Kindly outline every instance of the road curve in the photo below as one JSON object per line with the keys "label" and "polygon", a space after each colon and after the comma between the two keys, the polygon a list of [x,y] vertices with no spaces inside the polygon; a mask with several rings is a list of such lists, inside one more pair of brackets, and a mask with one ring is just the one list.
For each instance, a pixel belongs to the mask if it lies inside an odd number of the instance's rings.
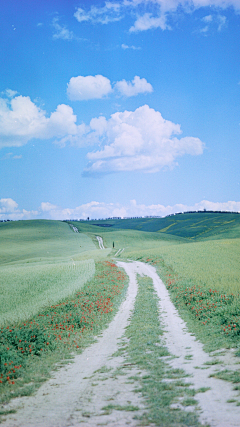
{"label": "road curve", "polygon": [[[72,363],[54,373],[52,378],[40,387],[35,396],[16,399],[11,407],[7,405],[5,409],[11,409],[20,405],[18,412],[7,416],[7,421],[1,424],[5,427],[38,427],[95,426],[104,421],[110,427],[121,427],[125,425],[135,426],[136,422],[133,418],[129,420],[124,419],[125,414],[120,411],[123,418],[119,421],[113,418],[113,414],[103,418],[102,413],[94,414],[85,423],[79,422],[79,406],[84,412],[85,396],[91,396],[95,402],[100,401],[100,411],[104,404],[101,385],[93,384],[92,376],[96,370],[109,363],[109,358],[118,349],[118,341],[124,334],[137,293],[137,274],[149,276],[153,281],[159,299],[160,319],[165,331],[162,338],[172,355],[177,356],[167,362],[171,367],[184,370],[191,377],[190,381],[195,389],[210,387],[208,391],[194,395],[201,409],[199,415],[202,424],[207,423],[212,427],[240,427],[240,407],[226,401],[238,400],[238,391],[232,391],[233,384],[208,376],[216,370],[217,365],[205,365],[214,359],[203,351],[203,346],[187,330],[186,325],[179,315],[171,301],[167,289],[158,276],[154,267],[140,262],[118,262],[119,267],[124,268],[129,277],[129,286],[126,298],[115,317],[98,341],[75,357]],[[118,395],[125,394],[126,390],[116,380],[114,393]],[[180,401],[173,407],[184,409]],[[223,363],[217,367],[222,370],[226,368]],[[185,380],[189,382],[189,377]]]}
{"label": "road curve", "polygon": [[98,236],[95,237],[97,238],[99,245],[100,249],[105,249],[104,244],[103,246],[103,241],[102,237]]}

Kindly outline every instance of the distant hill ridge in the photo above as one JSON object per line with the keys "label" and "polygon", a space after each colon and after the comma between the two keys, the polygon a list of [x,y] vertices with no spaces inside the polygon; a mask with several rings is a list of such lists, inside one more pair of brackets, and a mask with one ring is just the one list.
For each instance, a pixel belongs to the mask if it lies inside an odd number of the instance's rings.
{"label": "distant hill ridge", "polygon": [[196,212],[188,212],[180,214],[170,215],[163,218],[148,218],[133,218],[117,219],[95,220],[83,221],[86,225],[86,229],[91,227],[91,232],[102,227],[102,231],[106,231],[110,232],[116,230],[124,230],[128,229],[141,231],[163,233],[166,237],[166,235],[185,238],[191,241],[200,240],[208,238],[233,238],[240,237],[240,217],[239,213],[233,212],[200,211]]}

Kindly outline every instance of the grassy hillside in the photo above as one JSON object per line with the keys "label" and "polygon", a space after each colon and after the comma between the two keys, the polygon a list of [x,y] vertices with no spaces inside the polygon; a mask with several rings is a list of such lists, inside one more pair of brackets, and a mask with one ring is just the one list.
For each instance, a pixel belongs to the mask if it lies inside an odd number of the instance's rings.
{"label": "grassy hillside", "polygon": [[195,240],[206,238],[213,238],[226,237],[231,238],[240,237],[240,215],[236,213],[222,213],[199,212],[195,213],[187,213],[174,215],[163,218],[140,218],[116,220],[109,220],[82,222],[76,223],[81,230],[88,230],[92,232],[106,232],[104,231],[112,232],[116,230],[136,230],[148,232],[158,232],[162,234],[172,236]]}
{"label": "grassy hillside", "polygon": [[[103,221],[96,223],[102,225],[110,225],[110,227],[96,225],[95,221],[83,222],[77,222],[73,224],[93,238],[97,235],[101,236],[106,247],[112,248],[114,242],[113,256],[121,247],[125,250],[119,255],[123,258],[136,259],[159,258],[182,279],[187,280],[199,285],[217,289],[224,292],[238,293],[240,289],[240,262],[239,258],[240,248],[240,215],[229,213],[215,213],[201,212],[176,215],[164,218],[151,218]],[[155,227],[155,232],[145,231]]]}
{"label": "grassy hillside", "polygon": [[[240,327],[239,305],[240,275],[239,253],[240,249],[240,231],[239,214],[196,213],[179,215],[165,218],[78,222],[73,223],[81,233],[74,233],[67,223],[56,221],[25,221],[0,223],[0,301],[1,357],[0,382],[3,386],[2,397],[3,401],[12,396],[14,387],[14,396],[29,394],[34,391],[35,385],[29,387],[26,383],[39,385],[44,380],[55,363],[65,355],[69,357],[70,352],[86,345],[91,337],[99,331],[117,309],[126,289],[127,279],[110,258],[134,259],[153,264],[169,290],[172,300],[187,323],[191,332],[210,349],[235,346],[239,345]],[[100,251],[96,236],[102,236],[106,249]],[[92,308],[95,303],[99,304],[99,294],[101,303],[98,307],[100,311],[100,319]],[[12,360],[20,372],[11,371]],[[109,298],[112,299],[113,305],[109,310]]]}
{"label": "grassy hillside", "polygon": [[35,314],[41,309],[49,306],[70,295],[81,287],[94,275],[95,265],[91,255],[96,249],[92,239],[82,233],[74,233],[68,224],[58,221],[35,220],[37,221],[24,221],[0,223],[0,325],[11,322],[11,323],[26,319]]}
{"label": "grassy hillside", "polygon": [[23,221],[0,223],[0,265],[12,262],[19,262],[29,260],[40,261],[61,258],[66,257],[70,259],[73,255],[80,254],[84,252],[94,250],[95,246],[90,238],[83,234],[74,233],[70,228],[68,224],[59,221],[41,220],[32,220],[30,221]]}

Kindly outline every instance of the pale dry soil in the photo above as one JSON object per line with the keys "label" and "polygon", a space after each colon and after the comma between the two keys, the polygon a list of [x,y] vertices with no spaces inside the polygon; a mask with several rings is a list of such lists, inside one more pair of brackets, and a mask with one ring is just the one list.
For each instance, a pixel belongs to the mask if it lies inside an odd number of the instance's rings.
{"label": "pale dry soil", "polygon": [[98,240],[100,250],[101,249],[105,249],[104,244],[103,246],[103,241],[102,237],[98,236],[96,236],[97,241]]}
{"label": "pale dry soil", "polygon": [[[199,403],[199,412],[200,422],[208,424],[213,427],[240,427],[240,406],[235,406],[240,400],[239,391],[233,391],[233,384],[219,379],[208,377],[213,373],[221,370],[230,369],[236,371],[240,371],[240,358],[233,357],[233,351],[229,350],[221,351],[211,354],[204,352],[202,344],[196,340],[194,336],[188,332],[185,322],[182,320],[170,299],[169,294],[165,286],[158,276],[154,267],[138,262],[135,263],[140,272],[152,278],[154,286],[159,298],[160,317],[165,330],[163,339],[170,353],[176,357],[168,359],[167,363],[174,369],[184,369],[189,376],[185,380],[192,383],[192,387],[196,390],[205,387],[210,387],[210,390],[196,394],[195,398]],[[173,407],[184,409],[180,401]],[[221,362],[213,365],[207,365],[216,362]],[[228,399],[235,402],[227,403]],[[190,411],[190,406],[186,408]]]}
{"label": "pale dry soil", "polygon": [[[94,426],[105,425],[112,427],[134,426],[138,425],[137,417],[141,416],[146,409],[144,400],[140,393],[133,390],[139,387],[138,383],[131,380],[130,376],[143,375],[136,368],[126,363],[124,356],[113,355],[124,342],[124,330],[128,324],[133,307],[137,292],[136,274],[146,275],[152,278],[156,290],[159,297],[160,318],[165,330],[163,338],[163,342],[174,357],[164,358],[170,367],[184,369],[189,376],[185,379],[196,389],[203,387],[211,387],[208,391],[196,394],[195,398],[199,402],[198,406],[191,409],[197,410],[202,424],[208,423],[211,427],[240,427],[240,406],[236,406],[236,402],[240,401],[239,393],[233,390],[233,385],[225,381],[208,377],[214,371],[228,368],[235,370],[240,369],[232,352],[219,353],[217,357],[220,363],[213,365],[206,364],[215,360],[216,356],[205,353],[201,344],[188,331],[186,325],[180,317],[170,300],[168,292],[165,286],[158,276],[154,267],[138,262],[124,263],[119,261],[118,265],[124,268],[130,279],[126,300],[122,303],[118,312],[109,326],[102,334],[95,343],[74,358],[73,362],[66,367],[54,372],[52,378],[40,387],[35,396],[14,399],[10,404],[5,406],[4,409],[18,408],[17,413],[7,416],[3,426],[10,427],[39,427]],[[173,407],[190,410],[190,407],[183,407],[180,400]],[[228,404],[227,400],[236,400]],[[129,408],[136,409],[130,412]]]}

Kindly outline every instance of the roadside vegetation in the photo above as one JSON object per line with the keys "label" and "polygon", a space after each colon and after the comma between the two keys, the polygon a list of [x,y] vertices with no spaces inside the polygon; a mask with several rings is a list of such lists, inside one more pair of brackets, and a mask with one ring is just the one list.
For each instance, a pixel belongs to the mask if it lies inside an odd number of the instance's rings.
{"label": "roadside vegetation", "polygon": [[[233,347],[240,355],[240,317],[239,310],[240,296],[239,262],[240,236],[240,214],[200,213],[176,215],[171,217],[104,221],[71,222],[80,232],[76,233],[65,223],[57,221],[25,221],[0,223],[1,246],[0,251],[0,346],[0,402],[6,402],[12,397],[31,394],[48,378],[52,370],[70,361],[75,353],[83,350],[112,319],[124,297],[127,286],[127,277],[115,264],[114,258],[125,260],[138,260],[155,266],[159,275],[169,290],[172,300],[191,331],[205,346],[207,351]],[[127,329],[129,358],[142,369],[148,372],[141,380],[141,390],[149,403],[145,421],[167,425],[178,414],[177,425],[198,425],[195,416],[189,413],[176,412],[171,406],[180,395],[186,403],[194,403],[194,392],[181,382],[182,372],[167,372],[162,357],[167,355],[167,351],[159,341],[159,324],[157,318],[156,297],[148,278],[139,278],[140,289],[130,327]],[[100,250],[95,236],[101,236],[106,249]],[[163,381],[168,377],[174,380],[170,382]],[[160,404],[161,416],[156,410]]]}
{"label": "roadside vegetation", "polygon": [[180,400],[182,406],[194,407],[197,406],[197,402],[194,398],[195,393],[194,389],[189,388],[190,382],[183,381],[185,376],[184,371],[177,369],[171,369],[165,360],[171,356],[161,340],[162,331],[159,317],[158,302],[158,298],[152,284],[152,280],[148,277],[142,277],[138,276],[138,281],[139,289],[130,323],[126,330],[126,336],[128,339],[128,344],[123,349],[127,357],[126,362],[137,367],[140,371],[136,377],[132,377],[140,386],[138,389],[145,398],[147,410],[139,422],[145,425],[152,423],[159,425],[168,427],[193,426],[200,426],[197,415],[191,411],[181,410],[175,406]]}
{"label": "roadside vegetation", "polygon": [[[101,221],[96,227],[95,221],[88,223],[75,223],[80,230],[84,230],[90,236],[97,232],[102,237],[106,247],[111,247],[114,240],[115,248],[110,255],[114,256],[120,248],[124,248],[117,257],[125,260],[130,259],[150,263],[156,267],[159,275],[166,285],[170,293],[172,300],[187,323],[190,330],[205,345],[205,349],[210,351],[224,347],[233,347],[240,351],[240,316],[239,312],[240,300],[240,261],[239,257],[240,249],[240,215],[236,213],[189,213],[162,218],[151,218]],[[110,227],[101,227],[102,224],[110,224]]]}
{"label": "roadside vegetation", "polygon": [[73,353],[79,352],[93,341],[93,337],[97,334],[110,322],[117,310],[123,298],[127,285],[127,276],[114,263],[107,261],[98,261],[96,265],[96,272],[94,278],[90,281],[79,291],[74,294],[68,299],[62,300],[24,322],[6,325],[0,329],[1,354],[0,369],[1,403],[12,397],[31,394],[42,382],[48,378],[51,369],[55,367],[56,363],[62,360],[72,358]]}
{"label": "roadside vegetation", "polygon": [[0,324],[2,325],[28,319],[42,309],[49,307],[49,305],[56,303],[60,300],[69,296],[84,285],[89,280],[94,276],[95,268],[94,260],[91,259],[83,261],[69,261],[58,263],[33,263],[25,265],[1,266],[1,277]]}

